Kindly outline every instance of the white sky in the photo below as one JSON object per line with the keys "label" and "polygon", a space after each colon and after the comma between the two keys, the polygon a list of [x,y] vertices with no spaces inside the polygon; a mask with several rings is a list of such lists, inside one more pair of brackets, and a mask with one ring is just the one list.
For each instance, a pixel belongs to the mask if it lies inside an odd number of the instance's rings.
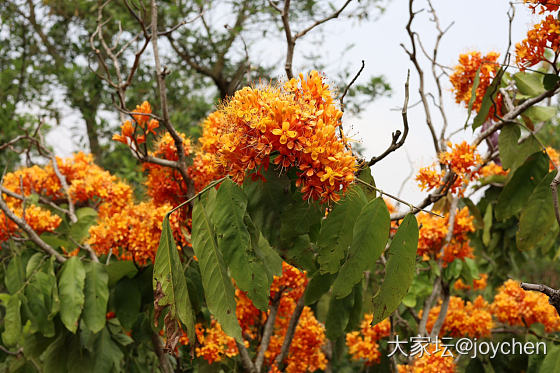
{"label": "white sky", "polygon": [[[329,63],[325,71],[328,77],[330,70],[334,75],[346,62],[358,69],[361,59],[365,60],[365,69],[360,78],[364,80],[374,75],[383,74],[391,85],[394,93],[390,98],[379,99],[368,107],[360,118],[345,117],[344,128],[353,138],[361,141],[366,146],[366,156],[378,155],[389,145],[392,132],[398,129],[402,130],[402,121],[400,111],[390,110],[402,106],[407,69],[411,69],[410,88],[410,105],[418,101],[418,76],[399,43],[409,43],[405,28],[408,18],[408,0],[392,0],[383,16],[360,24],[346,20],[333,20],[323,26],[326,34],[325,42],[320,51]],[[504,53],[507,46],[508,34],[508,23],[507,12],[510,4],[505,0],[432,0],[443,28],[451,22],[455,22],[440,44],[439,62],[448,66],[456,65],[458,54],[478,49],[484,54],[492,50]],[[377,185],[387,192],[396,194],[413,167],[415,172],[421,167],[431,164],[434,160],[434,151],[422,108],[418,106],[409,109],[410,131],[404,147],[374,166],[373,172]],[[72,126],[83,127],[77,115],[69,111],[63,125],[55,128],[46,139],[55,146],[56,153],[65,156],[78,149],[79,139],[73,138]],[[416,16],[413,29],[421,35],[423,43],[428,51],[432,50],[436,31],[429,19],[426,3],[422,0],[416,0],[415,9],[425,8],[426,10]],[[516,16],[514,21],[512,39],[514,43],[523,39],[527,31],[540,18],[531,13],[521,1],[515,1]],[[454,102],[448,81],[444,79],[444,94],[447,98],[445,105],[451,131],[462,127],[466,118],[466,110]],[[261,55],[283,56],[285,45],[281,35],[277,40],[272,39],[262,43],[257,47],[268,49]],[[420,191],[414,181],[410,179],[401,196],[413,203],[420,201],[425,194]],[[295,72],[306,47],[304,39],[296,46]],[[435,92],[431,77],[430,67],[423,57],[427,88]],[[436,128],[441,128],[441,119],[435,107],[431,109]],[[464,133],[457,135],[454,140],[472,137],[472,131],[468,128]],[[340,56],[344,46],[353,42],[356,47]],[[301,28],[294,24],[293,31],[297,31]],[[412,166],[407,157],[407,153],[412,161]]]}

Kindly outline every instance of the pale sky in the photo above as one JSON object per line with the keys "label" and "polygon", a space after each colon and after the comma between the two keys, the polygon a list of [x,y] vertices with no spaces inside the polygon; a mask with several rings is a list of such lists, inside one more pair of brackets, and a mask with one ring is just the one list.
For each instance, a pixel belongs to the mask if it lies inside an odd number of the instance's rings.
{"label": "pale sky", "polygon": [[[408,18],[408,0],[393,0],[388,5],[385,14],[378,18],[359,24],[346,20],[334,20],[323,26],[327,36],[321,50],[329,63],[324,72],[328,77],[329,71],[336,72],[346,63],[359,68],[361,59],[365,60],[365,69],[361,76],[364,80],[373,75],[383,74],[394,89],[392,97],[379,99],[368,107],[360,118],[344,117],[344,128],[353,138],[362,142],[367,149],[366,156],[378,155],[389,145],[392,131],[402,128],[401,112],[392,109],[402,106],[404,97],[404,86],[407,70],[411,68],[410,89],[410,104],[417,102],[419,97],[417,93],[418,76],[399,43],[409,43],[405,28]],[[439,53],[439,62],[450,67],[456,65],[459,54],[478,49],[484,54],[493,50],[504,53],[507,46],[509,2],[502,0],[432,0],[443,28],[451,22],[456,22],[441,42]],[[434,160],[434,151],[422,108],[418,106],[409,109],[410,132],[404,147],[374,166],[373,172],[377,185],[387,192],[396,194],[413,167],[415,172],[421,167],[431,164]],[[59,155],[65,156],[78,149],[78,140],[72,137],[77,131],[72,131],[70,127],[84,128],[78,116],[69,111],[63,125],[55,128],[47,138]],[[427,11],[427,4],[422,0],[416,0],[414,9],[426,9],[416,16],[413,29],[419,33],[426,48],[431,52],[436,31]],[[516,14],[513,26],[512,39],[514,43],[523,39],[528,29],[540,19],[533,15],[521,1],[515,1]],[[452,131],[463,126],[466,118],[466,110],[454,102],[449,83],[444,77],[445,106]],[[281,57],[286,49],[281,36],[275,41],[268,40],[257,47],[266,49],[262,55]],[[419,202],[425,194],[420,191],[414,181],[410,179],[401,196],[413,203]],[[427,90],[435,92],[427,59],[422,58],[426,77]],[[304,39],[296,48],[295,71],[306,47]],[[431,109],[436,128],[441,128],[441,119],[435,107]],[[472,139],[472,131],[468,129],[457,136],[453,140]],[[354,43],[355,47],[341,56],[340,52],[347,43]],[[294,32],[301,28],[294,25]],[[407,160],[407,152],[412,162]]]}

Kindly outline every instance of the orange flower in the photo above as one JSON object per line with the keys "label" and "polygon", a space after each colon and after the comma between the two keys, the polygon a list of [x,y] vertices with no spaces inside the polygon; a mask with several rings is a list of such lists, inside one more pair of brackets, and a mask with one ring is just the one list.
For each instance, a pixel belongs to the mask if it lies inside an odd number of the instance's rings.
{"label": "orange flower", "polygon": [[518,282],[510,279],[505,282],[498,290],[493,302],[490,307],[492,313],[497,317],[499,321],[510,325],[529,326],[537,322],[543,324],[547,332],[560,331],[560,317],[553,306],[549,304],[547,295],[541,293],[532,291],[525,291],[520,287]]}
{"label": "orange flower", "polygon": [[507,176],[509,172],[509,170],[504,170],[501,165],[499,165],[493,162],[491,162],[480,169],[479,173],[481,177],[487,177],[497,175],[502,175]]}
{"label": "orange flower", "polygon": [[[462,192],[462,187],[478,176],[479,172],[477,169],[481,162],[481,157],[477,152],[475,146],[471,146],[465,140],[461,143],[457,144],[448,143],[450,151],[440,153],[439,158],[440,163],[449,167],[457,176],[453,184],[449,190],[452,193]],[[430,190],[438,188],[442,182],[442,175],[436,171],[433,166],[421,168],[415,179],[419,182],[419,187],[423,190]]]}
{"label": "orange flower", "polygon": [[336,129],[341,123],[342,112],[335,106],[331,91],[317,72],[313,71],[307,76],[302,75],[287,82],[282,86],[264,86],[257,88],[245,88],[236,92],[217,112],[211,114],[203,123],[203,135],[199,140],[200,148],[189,171],[198,190],[203,187],[213,178],[229,175],[237,182],[242,182],[247,175],[262,177],[259,170],[268,168],[271,163],[279,166],[281,170],[294,167],[298,173],[297,185],[301,190],[304,199],[312,199],[325,201],[337,201],[353,180],[357,168],[356,161],[350,150],[346,150],[347,142],[345,137],[339,138]]}
{"label": "orange flower", "polygon": [[388,319],[386,319],[372,327],[373,314],[365,314],[362,322],[358,331],[347,333],[346,338],[346,343],[348,347],[348,351],[353,360],[364,360],[366,365],[378,364],[380,361],[381,352],[379,350],[378,340],[384,337],[389,336],[390,332],[390,323]]}
{"label": "orange flower", "polygon": [[430,344],[427,348],[425,353],[420,357],[416,358],[410,365],[398,365],[397,368],[399,373],[452,373],[456,372],[456,368],[454,358],[449,351],[446,352],[444,348],[435,344]]}
{"label": "orange flower", "polygon": [[551,171],[556,169],[557,165],[559,165],[560,163],[560,154],[553,148],[549,146],[547,147],[546,148],[546,152],[549,158],[549,170]]}
{"label": "orange flower", "polygon": [[[545,49],[551,49],[557,57],[560,50],[560,22],[554,15],[548,15],[543,21],[535,25],[533,29],[529,30],[527,34],[527,38],[521,42],[516,44],[516,63],[522,71],[543,61],[553,63],[545,58]],[[559,5],[553,5],[557,7]]]}
{"label": "orange flower", "polygon": [[465,207],[456,213],[452,239],[445,247],[443,247],[448,230],[449,222],[449,214],[446,214],[445,219],[425,213],[420,213],[417,217],[420,228],[417,253],[427,261],[432,257],[436,259],[442,257],[444,264],[452,262],[456,259],[473,258],[473,250],[469,244],[468,233],[474,232],[473,218],[469,213],[468,208]]}
{"label": "orange flower", "polygon": [[[466,304],[460,297],[451,296],[449,302],[448,308],[444,322],[440,332],[440,336],[463,337],[467,336],[473,338],[489,337],[493,326],[492,315],[490,312],[488,303],[479,295],[474,302],[467,301]],[[426,326],[428,331],[431,331],[439,315],[441,308],[441,304],[430,310]],[[421,317],[422,313],[421,311],[418,316]]]}
{"label": "orange flower", "polygon": [[[457,103],[463,102],[467,108],[471,97],[473,84],[477,73],[479,70],[479,83],[476,92],[476,96],[472,106],[473,110],[479,112],[483,97],[499,69],[497,62],[499,55],[497,52],[490,52],[485,56],[481,56],[481,53],[477,51],[459,55],[459,64],[455,67],[455,71],[450,77],[450,81],[453,87],[455,94],[455,98]],[[493,118],[493,108],[490,109],[489,118]],[[502,102],[499,96],[496,100]],[[502,105],[497,105],[498,109]]]}
{"label": "orange flower", "polygon": [[539,8],[539,13],[549,12],[553,12],[557,11],[560,7],[560,0],[524,0],[525,3],[530,3],[529,7],[533,10],[533,13],[535,13],[537,8]]}
{"label": "orange flower", "polygon": [[487,284],[488,274],[480,274],[480,276],[478,279],[474,279],[473,282],[472,286],[464,283],[461,278],[459,279],[455,282],[454,287],[457,290],[482,290],[486,288]]}

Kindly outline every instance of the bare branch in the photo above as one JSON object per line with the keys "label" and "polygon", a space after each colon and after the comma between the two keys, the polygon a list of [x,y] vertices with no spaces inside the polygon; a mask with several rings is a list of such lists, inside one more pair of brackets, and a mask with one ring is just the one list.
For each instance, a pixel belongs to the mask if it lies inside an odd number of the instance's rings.
{"label": "bare branch", "polygon": [[294,37],[295,40],[305,35],[314,28],[330,20],[338,17],[344,10],[349,4],[352,0],[347,0],[343,5],[343,6],[334,12],[330,15],[322,19],[317,21],[305,29],[297,33]]}
{"label": "bare branch", "polygon": [[247,349],[244,344],[241,343],[236,340],[236,344],[240,354],[241,358],[242,364],[246,372],[251,373],[257,373],[257,371],[248,353]]}
{"label": "bare branch", "polygon": [[404,129],[401,138],[401,132],[397,130],[392,135],[392,140],[390,146],[380,155],[376,157],[372,157],[368,163],[368,166],[372,166],[383,159],[392,152],[396,150],[401,147],[404,143],[407,137],[409,130],[409,126],[407,112],[408,108],[409,96],[409,87],[410,69],[407,75],[407,79],[405,85],[405,97],[402,112],[403,123]]}
{"label": "bare branch", "polygon": [[54,172],[58,179],[66,196],[68,205],[68,215],[72,223],[76,223],[78,220],[74,209],[74,204],[70,195],[69,191],[69,187],[65,177],[60,171],[57,162],[55,155],[51,155],[51,159],[53,167]]}
{"label": "bare branch", "polygon": [[539,284],[523,283],[523,281],[520,285],[522,289],[532,291],[537,291],[543,293],[549,297],[549,303],[554,306],[558,314],[560,315],[560,291],[549,287],[545,285]]}
{"label": "bare branch", "polygon": [[304,293],[300,298],[295,306],[294,311],[290,319],[288,326],[280,352],[277,356],[274,363],[278,368],[282,370],[282,365],[285,358],[288,352],[293,338],[295,333],[296,328],[303,310],[304,306],[305,290]]}
{"label": "bare branch", "polygon": [[360,75],[363,70],[365,66],[365,64],[364,60],[361,60],[361,66],[360,68],[354,77],[347,86],[346,86],[340,99],[340,103],[341,109],[344,113],[344,103],[343,101],[349,89],[355,82]]}
{"label": "bare branch", "polygon": [[264,329],[262,337],[261,342],[257,356],[255,360],[255,364],[256,372],[259,373],[261,372],[264,360],[265,354],[268,348],[273,332],[280,300],[283,291],[279,291],[275,296],[271,303],[267,320]]}

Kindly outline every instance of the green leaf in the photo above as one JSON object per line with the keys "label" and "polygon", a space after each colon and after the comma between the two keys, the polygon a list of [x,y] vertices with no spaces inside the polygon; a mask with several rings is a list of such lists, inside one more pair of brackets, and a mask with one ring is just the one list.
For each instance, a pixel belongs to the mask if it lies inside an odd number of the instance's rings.
{"label": "green leaf", "polygon": [[371,201],[363,208],[358,217],[354,226],[352,240],[346,262],[343,264],[333,285],[333,293],[336,298],[344,298],[351,292],[354,285],[358,283],[361,279],[365,270],[372,268],[384,249],[389,235],[390,225],[390,216],[386,205],[382,197]]}
{"label": "green leaf", "polygon": [[107,305],[109,295],[108,282],[108,275],[105,268],[105,265],[96,262],[92,262],[88,264],[86,272],[85,289],[85,300],[83,314],[83,320],[86,325],[94,334],[104,328],[106,319]]}
{"label": "green leaf", "polygon": [[518,72],[512,76],[515,82],[517,88],[521,94],[530,97],[534,97],[546,91],[543,85],[543,74],[539,73]]}
{"label": "green leaf", "polygon": [[560,346],[550,345],[549,351],[548,351],[544,360],[542,363],[539,371],[545,373],[555,373],[560,372]]}
{"label": "green leaf", "polygon": [[44,363],[42,373],[57,373],[64,372],[66,367],[68,352],[65,346],[65,341],[66,333],[60,333],[56,339],[51,343],[41,355],[41,359]]}
{"label": "green leaf", "polygon": [[471,96],[468,103],[468,112],[467,119],[466,119],[464,127],[466,128],[468,124],[468,122],[471,116],[472,110],[473,105],[476,98],[476,91],[479,85],[480,81],[480,71],[481,67],[480,65],[475,74],[471,91]]}
{"label": "green leaf", "polygon": [[112,304],[113,304],[116,316],[123,326],[128,329],[132,329],[139,316],[141,308],[141,293],[138,287],[138,283],[132,279],[125,278],[116,284],[112,298]]}
{"label": "green leaf", "polygon": [[416,219],[413,214],[408,214],[404,219],[397,231],[388,251],[388,259],[385,271],[386,275],[378,294],[373,299],[373,318],[372,325],[376,324],[388,317],[399,305],[401,301],[407,293],[415,275],[415,264],[418,241],[418,225]]}
{"label": "green leaf", "polygon": [[305,292],[305,305],[310,305],[318,301],[322,296],[328,292],[332,283],[335,279],[337,275],[328,273],[326,274],[316,273],[309,281],[307,288]]}
{"label": "green leaf", "polygon": [[42,253],[36,253],[31,256],[31,257],[27,263],[25,272],[26,274],[26,278],[29,279],[38,268],[45,259],[45,255]]}
{"label": "green leaf", "polygon": [[492,82],[487,89],[483,97],[479,111],[473,121],[472,128],[474,130],[483,124],[486,120],[490,111],[490,108],[493,107],[496,102],[496,98],[498,91],[498,87],[501,83],[504,72],[503,66],[501,67],[496,74],[496,75]]}
{"label": "green leaf", "polygon": [[247,207],[247,199],[242,190],[233,181],[226,179],[221,184],[216,196],[215,208],[209,211],[212,220],[215,224],[215,228],[218,235],[217,244],[236,284],[241,290],[245,291],[256,307],[264,311],[268,309],[271,280],[267,274],[267,268],[260,257],[256,255],[249,232],[244,220]]}
{"label": "green leaf", "polygon": [[163,307],[169,306],[169,315],[173,318],[178,318],[186,327],[189,338],[194,341],[195,336],[194,331],[194,316],[189,296],[183,268],[178,253],[169,221],[169,215],[166,215],[162,224],[162,231],[154,265],[153,276],[153,289],[156,290],[158,283],[161,287],[162,296],[158,302],[158,306]]}
{"label": "green leaf", "polygon": [[124,359],[124,355],[118,345],[113,341],[107,328],[103,328],[100,334],[97,338],[95,345],[93,372],[98,373],[112,372],[114,368],[118,368]]}
{"label": "green leaf", "polygon": [[4,331],[2,334],[2,340],[5,345],[9,347],[12,346],[16,346],[18,341],[22,335],[22,323],[20,310],[22,302],[20,296],[17,294],[9,296],[2,297],[2,304],[6,310],[3,321],[4,327]]}
{"label": "green leaf", "polygon": [[519,221],[519,228],[516,235],[516,239],[517,247],[521,250],[527,250],[536,246],[556,222],[553,206],[552,194],[550,188],[550,184],[556,174],[556,170],[545,176],[535,188],[530,196],[526,206],[521,213]]}
{"label": "green leaf", "polygon": [[484,219],[484,226],[482,238],[483,244],[488,247],[490,241],[491,235],[491,230],[493,219],[493,209],[492,204],[488,204],[488,205],[485,212]]}
{"label": "green leaf", "polygon": [[236,310],[235,293],[231,280],[228,275],[224,260],[216,242],[215,233],[210,220],[201,201],[197,200],[194,204],[192,215],[192,243],[194,252],[198,259],[205,293],[206,302],[210,311],[221,325],[225,333],[233,337],[238,341],[242,343],[241,329],[235,314]]}
{"label": "green leaf", "polygon": [[[372,176],[370,167],[368,167],[360,171],[358,178],[359,179],[373,186],[376,186],[373,176]],[[372,200],[376,198],[376,191],[368,186],[361,183],[358,184],[360,190],[361,188],[367,198],[368,201]]]}
{"label": "green leaf", "polygon": [[547,121],[555,117],[557,111],[555,107],[543,106],[532,106],[523,112],[523,115],[527,116],[534,122],[538,123]]}
{"label": "green leaf", "polygon": [[49,317],[52,306],[52,297],[53,289],[56,288],[56,278],[52,275],[42,272],[37,272],[31,278],[28,285],[25,289],[26,300],[25,304],[26,314],[31,321],[33,326],[39,330],[45,337],[53,337],[55,333],[54,323]]}
{"label": "green leaf", "polygon": [[515,124],[509,124],[503,127],[499,135],[498,141],[501,161],[504,169],[509,169],[512,171],[516,169],[525,162],[528,157],[536,152],[542,150],[536,139],[531,135],[521,144],[517,144],[521,133],[519,126]]}
{"label": "green leaf", "polygon": [[520,212],[527,202],[533,190],[540,180],[548,173],[549,165],[549,161],[547,157],[543,152],[539,151],[528,158],[523,165],[514,171],[511,177],[504,187],[498,198],[496,205],[495,214],[497,220],[504,220]]}
{"label": "green leaf", "polygon": [[349,319],[345,331],[349,332],[358,328],[362,320],[363,312],[363,297],[362,293],[363,293],[362,283],[360,282],[354,287],[352,293],[354,298],[352,308],[350,312]]}
{"label": "green leaf", "polygon": [[341,261],[347,253],[348,248],[352,240],[353,228],[356,221],[362,209],[367,203],[367,199],[360,187],[354,186],[347,193],[344,197],[333,209],[322,223],[317,242],[318,252],[318,261],[321,273],[329,273],[333,274],[339,271]]}
{"label": "green leaf", "polygon": [[560,80],[560,77],[555,74],[545,74],[543,78],[543,85],[546,90],[550,90],[554,89]]}
{"label": "green leaf", "polygon": [[325,324],[327,338],[334,340],[343,335],[347,327],[354,302],[354,295],[351,291],[346,297],[338,298],[333,295],[330,297],[329,307]]}
{"label": "green leaf", "polygon": [[20,254],[18,254],[13,256],[8,265],[5,273],[4,282],[9,293],[12,294],[16,293],[23,285],[25,281],[26,277],[26,269]]}
{"label": "green leaf", "polygon": [[78,322],[84,303],[84,289],[86,272],[82,263],[78,257],[72,257],[63,264],[61,271],[58,285],[60,300],[60,315],[63,323],[70,332],[75,333],[78,326]]}
{"label": "green leaf", "polygon": [[95,209],[88,207],[84,207],[77,210],[76,211],[77,222],[71,225],[69,232],[70,237],[79,243],[83,242],[85,238],[87,238],[89,234],[89,229],[92,225],[96,223],[97,219],[97,212]]}
{"label": "green leaf", "polygon": [[115,284],[121,279],[126,276],[130,278],[134,277],[138,271],[138,270],[132,261],[124,260],[120,260],[118,261],[114,261],[110,263],[106,266],[106,270],[108,274],[108,285],[112,286]]}

